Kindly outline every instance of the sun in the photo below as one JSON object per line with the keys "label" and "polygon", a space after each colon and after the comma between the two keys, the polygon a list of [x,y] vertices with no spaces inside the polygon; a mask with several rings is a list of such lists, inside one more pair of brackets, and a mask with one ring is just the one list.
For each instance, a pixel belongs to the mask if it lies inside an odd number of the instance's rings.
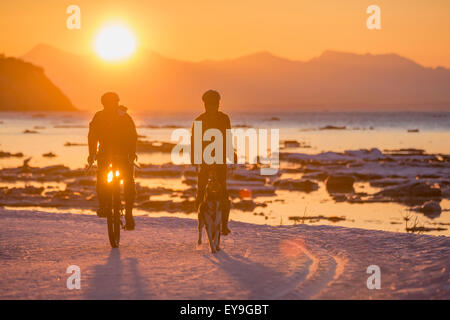
{"label": "sun", "polygon": [[134,53],[136,49],[136,40],[132,32],[124,26],[120,24],[110,24],[103,27],[98,34],[95,39],[95,49],[97,53],[103,60],[110,61],[118,61],[123,60],[130,57]]}

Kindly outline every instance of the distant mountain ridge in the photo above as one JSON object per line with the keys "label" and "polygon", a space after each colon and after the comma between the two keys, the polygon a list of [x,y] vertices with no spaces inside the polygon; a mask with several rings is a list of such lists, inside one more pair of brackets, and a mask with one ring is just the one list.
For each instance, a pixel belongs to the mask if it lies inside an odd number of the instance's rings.
{"label": "distant mountain ridge", "polygon": [[134,110],[168,110],[177,111],[201,108],[201,96],[204,91],[211,88],[217,89],[223,96],[223,104],[227,110],[267,111],[274,110],[280,111],[311,110],[359,110],[364,111],[383,110],[450,110],[450,70],[445,68],[426,68],[409,59],[393,54],[373,55],[326,51],[320,56],[304,62],[280,58],[268,52],[261,52],[233,59],[214,61],[189,62],[164,57],[152,51],[142,52],[125,65],[108,65],[99,61],[96,57],[75,55],[46,45],[38,45],[22,57],[26,60],[43,67],[48,75],[70,98],[76,106],[82,109],[92,109],[98,107],[100,94],[112,90],[119,92],[124,104]]}
{"label": "distant mountain ridge", "polygon": [[33,65],[16,58],[6,58],[0,54],[0,111],[31,111],[44,110],[61,111],[76,110],[68,98],[46,77],[42,68]]}

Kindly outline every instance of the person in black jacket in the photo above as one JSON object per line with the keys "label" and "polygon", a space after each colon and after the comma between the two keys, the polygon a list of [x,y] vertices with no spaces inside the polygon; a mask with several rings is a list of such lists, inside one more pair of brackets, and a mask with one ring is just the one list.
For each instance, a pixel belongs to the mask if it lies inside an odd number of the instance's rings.
{"label": "person in black jacket", "polygon": [[126,217],[126,230],[134,230],[135,225],[132,212],[135,198],[134,162],[137,158],[136,153],[137,134],[135,125],[133,120],[127,113],[127,109],[123,106],[119,105],[119,96],[113,92],[107,92],[100,98],[104,109],[96,113],[90,123],[89,128],[88,140],[89,150],[88,164],[91,166],[96,159],[98,165],[97,180],[97,194],[99,202],[99,209],[96,213],[101,217],[106,217],[107,215],[103,190],[107,182],[107,175],[109,170],[109,166],[113,161],[119,165],[124,187]]}
{"label": "person in black jacket", "polygon": [[[228,226],[228,222],[230,210],[230,202],[228,196],[227,185],[226,181],[227,177],[227,168],[226,153],[227,145],[232,144],[227,137],[226,131],[231,128],[231,124],[229,116],[219,110],[220,99],[221,99],[220,95],[217,91],[209,90],[203,94],[202,98],[205,108],[205,112],[198,116],[194,121],[198,121],[202,123],[202,137],[205,131],[209,129],[217,129],[222,133],[223,141],[223,159],[222,163],[213,165],[216,175],[217,180],[221,184],[223,193],[225,206],[222,211],[222,234],[226,235],[230,233]],[[204,196],[205,188],[208,181],[211,165],[204,164],[203,157],[203,153],[205,145],[202,138],[202,147],[198,149],[202,151],[201,158],[200,169],[198,174],[196,202],[195,208],[197,210]],[[194,143],[195,139],[194,134],[194,125],[192,126],[191,145],[191,163],[194,164]]]}

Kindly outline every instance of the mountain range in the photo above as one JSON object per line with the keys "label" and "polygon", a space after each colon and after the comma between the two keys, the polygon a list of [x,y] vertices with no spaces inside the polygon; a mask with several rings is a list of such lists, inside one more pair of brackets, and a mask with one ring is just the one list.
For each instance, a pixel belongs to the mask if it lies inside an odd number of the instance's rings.
{"label": "mountain range", "polygon": [[101,94],[107,91],[115,91],[119,93],[122,103],[133,110],[145,111],[184,111],[201,107],[201,94],[208,89],[216,89],[221,93],[223,106],[228,110],[252,111],[339,110],[358,110],[362,111],[387,110],[450,110],[450,69],[440,67],[430,68],[422,66],[409,59],[393,54],[373,55],[328,51],[308,61],[294,61],[275,56],[268,52],[261,52],[233,59],[214,61],[189,62],[168,58],[152,51],[142,51],[127,63],[113,65],[101,61],[95,56],[73,54],[42,44],[27,52],[22,59],[44,68],[46,74],[70,99],[77,108],[88,110],[99,108]]}

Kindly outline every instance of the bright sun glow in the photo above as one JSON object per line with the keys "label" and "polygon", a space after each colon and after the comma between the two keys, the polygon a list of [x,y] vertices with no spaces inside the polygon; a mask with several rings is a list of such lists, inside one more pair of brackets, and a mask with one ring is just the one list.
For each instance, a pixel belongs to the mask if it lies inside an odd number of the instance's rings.
{"label": "bright sun glow", "polygon": [[102,28],[96,38],[95,44],[95,48],[98,55],[103,59],[109,61],[116,61],[123,60],[129,57],[134,53],[136,46],[136,41],[134,35],[125,27],[121,25],[117,24],[112,24],[106,26]]}

